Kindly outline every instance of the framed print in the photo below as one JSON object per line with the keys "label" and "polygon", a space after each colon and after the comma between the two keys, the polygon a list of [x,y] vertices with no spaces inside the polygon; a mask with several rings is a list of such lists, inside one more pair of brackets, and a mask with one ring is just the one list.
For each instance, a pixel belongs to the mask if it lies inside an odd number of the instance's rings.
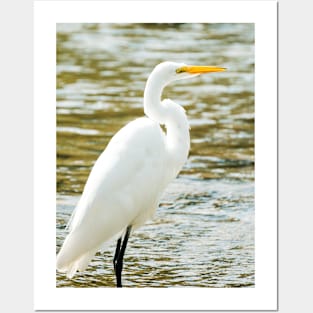
{"label": "framed print", "polygon": [[277,310],[277,302],[277,3],[272,1],[92,1],[36,1],[34,5],[34,74],[35,206],[34,210],[35,272],[35,310]]}

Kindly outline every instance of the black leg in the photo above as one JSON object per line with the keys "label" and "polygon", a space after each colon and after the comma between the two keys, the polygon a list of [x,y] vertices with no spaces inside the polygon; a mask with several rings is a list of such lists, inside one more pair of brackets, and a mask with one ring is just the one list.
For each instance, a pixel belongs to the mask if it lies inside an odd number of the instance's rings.
{"label": "black leg", "polygon": [[120,237],[117,242],[116,248],[113,261],[114,270],[116,273],[116,264],[117,260],[120,250],[121,243],[122,237]]}
{"label": "black leg", "polygon": [[116,278],[117,287],[122,287],[122,283],[121,279],[123,266],[123,259],[125,252],[127,244],[131,229],[131,226],[128,226],[121,246],[122,237],[118,239],[115,253],[113,261]]}

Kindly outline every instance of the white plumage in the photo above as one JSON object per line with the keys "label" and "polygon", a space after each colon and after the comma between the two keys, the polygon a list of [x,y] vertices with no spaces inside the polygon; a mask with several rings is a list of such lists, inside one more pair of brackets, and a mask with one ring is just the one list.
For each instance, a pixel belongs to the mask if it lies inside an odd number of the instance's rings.
{"label": "white plumage", "polygon": [[[158,206],[162,194],[169,182],[175,178],[187,159],[190,143],[188,121],[183,108],[172,101],[168,99],[161,101],[162,90],[170,81],[191,77],[201,73],[220,71],[224,68],[203,66],[192,66],[171,62],[163,62],[156,67],[149,77],[146,85],[144,97],[144,110],[147,116],[132,121],[115,134],[94,165],[86,184],[81,198],[72,216],[69,227],[69,233],[57,257],[57,269],[62,272],[66,272],[68,277],[72,277],[78,271],[83,271],[95,254],[105,242],[111,239],[120,237],[127,227],[131,226],[133,230],[141,225],[152,216]],[[165,124],[166,128],[165,134],[159,124]]]}

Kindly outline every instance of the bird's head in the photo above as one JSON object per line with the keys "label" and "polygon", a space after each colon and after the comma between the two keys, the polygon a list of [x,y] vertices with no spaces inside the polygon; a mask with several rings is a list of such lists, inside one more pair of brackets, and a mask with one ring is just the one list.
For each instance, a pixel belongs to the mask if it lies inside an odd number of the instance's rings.
{"label": "bird's head", "polygon": [[221,72],[226,70],[225,68],[214,66],[201,66],[187,65],[183,63],[179,63],[166,61],[159,64],[154,68],[152,74],[157,75],[166,85],[172,81],[183,79],[191,78],[198,75],[206,73],[217,72]]}

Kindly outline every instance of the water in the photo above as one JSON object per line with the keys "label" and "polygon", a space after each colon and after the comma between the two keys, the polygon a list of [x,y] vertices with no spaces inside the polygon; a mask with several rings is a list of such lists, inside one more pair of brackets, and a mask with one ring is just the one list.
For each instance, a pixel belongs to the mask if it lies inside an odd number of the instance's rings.
{"label": "water", "polygon": [[[206,287],[255,287],[254,238],[254,28],[252,24],[57,24],[57,213],[56,220],[57,252],[66,236],[65,226],[79,198],[92,166],[113,135],[128,122],[143,115],[142,98],[146,80],[153,67],[161,61],[170,60],[191,64],[224,66],[228,68],[228,72],[204,75],[190,80],[184,80],[173,83],[164,90],[163,97],[171,99],[185,107],[191,127],[191,146],[189,159],[177,179],[169,185],[154,218],[134,233],[129,241],[124,261],[123,282],[126,287],[174,287],[183,286]],[[110,242],[103,254],[97,254],[86,271],[69,280],[63,274],[57,273],[57,287],[115,287],[115,281],[112,264],[115,242]]]}

